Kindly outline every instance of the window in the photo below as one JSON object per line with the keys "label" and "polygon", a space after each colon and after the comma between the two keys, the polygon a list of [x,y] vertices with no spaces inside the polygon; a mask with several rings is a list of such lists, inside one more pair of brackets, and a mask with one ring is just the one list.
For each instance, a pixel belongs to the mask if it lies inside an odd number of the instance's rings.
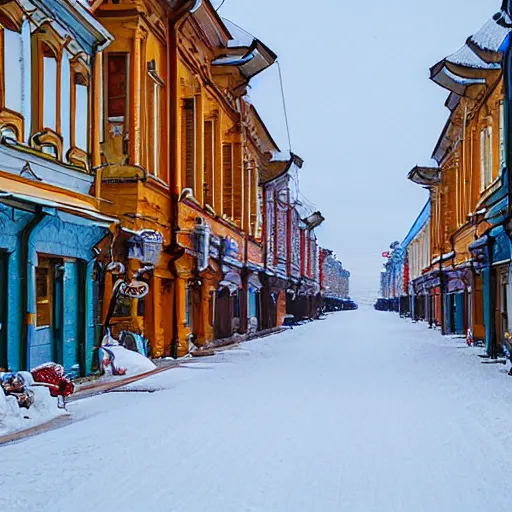
{"label": "window", "polygon": [[58,158],[58,150],[56,146],[52,144],[42,144],[41,147],[41,151],[45,154],[50,156],[54,158]]}
{"label": "window", "polygon": [[222,155],[223,159],[222,163],[223,171],[223,196],[224,214],[232,219],[233,215],[233,149],[232,144],[224,144],[222,150]]}
{"label": "window", "polygon": [[48,260],[40,259],[39,265],[36,269],[36,327],[48,327],[52,325],[52,282],[51,277],[52,273],[50,264]]}
{"label": "window", "polygon": [[10,110],[18,113],[22,113],[23,77],[23,46],[22,37],[20,33],[4,28],[3,33],[3,42],[4,50],[3,54],[4,82],[4,106]]}
{"label": "window", "polygon": [[214,121],[210,120],[204,122],[204,181],[205,185],[204,190],[204,203],[212,205],[214,204],[214,169],[215,165],[214,142]]}
{"label": "window", "polygon": [[233,180],[232,184],[233,204],[233,216],[242,228],[243,227],[244,217],[244,189],[245,187],[243,169],[244,171],[243,163],[242,146],[239,142],[233,145]]}
{"label": "window", "polygon": [[480,143],[481,155],[481,190],[484,190],[492,181],[492,167],[493,163],[492,146],[492,127],[485,127],[481,132],[481,139]]}
{"label": "window", "polygon": [[160,142],[161,134],[161,112],[162,108],[161,101],[161,90],[164,84],[163,80],[158,75],[156,69],[156,62],[153,60],[148,63],[147,91],[148,99],[147,118],[148,126],[147,130],[148,138],[148,169],[154,176],[159,176],[161,146]]}
{"label": "window", "polygon": [[57,87],[58,83],[57,77],[58,69],[57,60],[55,55],[51,49],[45,44],[43,44],[43,123],[44,127],[57,132],[57,99],[60,95]]}
{"label": "window", "polygon": [[500,147],[500,170],[504,168],[505,166],[506,155],[505,152],[505,112],[504,103],[502,100],[499,105],[500,131],[500,137],[499,141]]}
{"label": "window", "polygon": [[18,140],[18,136],[16,128],[11,126],[5,126],[0,129],[0,139],[7,139],[11,140],[16,141]]}
{"label": "window", "polygon": [[183,141],[184,145],[183,149],[185,173],[184,180],[184,184],[186,188],[191,188],[194,192],[195,184],[195,170],[196,166],[195,149],[195,99],[185,99],[184,103],[182,120],[183,128],[182,126]]}
{"label": "window", "polygon": [[128,84],[127,83],[127,54],[108,54],[108,78],[107,85],[108,89],[107,98],[107,115],[110,121],[117,121],[124,122],[126,113]]}
{"label": "window", "polygon": [[251,290],[249,293],[248,316],[249,318],[256,317],[258,316],[257,311],[257,300],[258,296],[257,292]]}
{"label": "window", "polygon": [[191,305],[192,296],[190,288],[187,286],[185,293],[185,326],[190,326],[191,324],[191,315],[192,303]]}
{"label": "window", "polygon": [[74,75],[74,96],[75,100],[74,121],[74,146],[86,152],[88,151],[88,113],[89,109],[88,88],[86,78],[82,75],[78,73]]}

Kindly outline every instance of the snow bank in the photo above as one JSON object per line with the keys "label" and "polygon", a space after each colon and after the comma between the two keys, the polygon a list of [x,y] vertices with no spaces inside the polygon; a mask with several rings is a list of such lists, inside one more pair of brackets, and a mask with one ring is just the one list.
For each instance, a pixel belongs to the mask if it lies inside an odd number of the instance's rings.
{"label": "snow bank", "polygon": [[[153,370],[157,367],[152,361],[140,353],[132,351],[118,345],[119,346],[107,346],[108,350],[112,351],[115,357],[114,365],[118,368],[122,368],[126,369],[126,375],[135,375],[148,372]],[[111,372],[111,368],[109,366],[106,372]]]}
{"label": "snow bank", "polygon": [[57,402],[57,398],[51,397],[48,388],[40,386],[33,386],[33,378],[29,372],[20,372],[25,379],[28,389],[34,393],[34,404],[28,409],[20,408],[14,396],[6,396],[2,390],[0,390],[0,437],[13,432],[33,427],[49,421],[61,415],[66,414],[66,411],[58,408]]}

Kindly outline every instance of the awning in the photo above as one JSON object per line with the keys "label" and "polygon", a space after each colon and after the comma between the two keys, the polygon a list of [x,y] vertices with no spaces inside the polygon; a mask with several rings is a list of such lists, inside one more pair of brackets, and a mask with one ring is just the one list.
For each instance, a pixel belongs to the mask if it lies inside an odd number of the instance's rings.
{"label": "awning", "polygon": [[18,203],[22,203],[40,206],[44,208],[52,208],[88,219],[96,223],[109,227],[119,222],[117,219],[104,215],[88,201],[57,191],[51,191],[41,187],[20,181],[6,178],[0,176],[0,202],[9,204]]}
{"label": "awning", "polygon": [[235,294],[242,286],[242,282],[241,278],[239,274],[235,272],[227,272],[223,280],[219,282],[219,286],[218,287],[220,291],[225,288],[229,290],[230,295]]}
{"label": "awning", "polygon": [[263,287],[263,285],[256,274],[251,274],[248,279],[248,287],[250,291],[255,292],[259,292]]}

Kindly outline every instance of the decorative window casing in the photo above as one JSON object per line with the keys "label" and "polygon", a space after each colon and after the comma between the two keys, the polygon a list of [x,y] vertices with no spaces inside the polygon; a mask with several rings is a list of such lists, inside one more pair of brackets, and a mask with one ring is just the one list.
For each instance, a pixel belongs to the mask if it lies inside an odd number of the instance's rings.
{"label": "decorative window casing", "polygon": [[503,99],[499,104],[499,137],[500,159],[500,170],[504,168],[506,163],[505,130],[505,107]]}
{"label": "decorative window casing", "polygon": [[52,275],[52,267],[48,260],[41,259],[39,265],[36,269],[36,327],[49,327],[52,325],[53,307],[53,299],[52,286],[53,282]]}
{"label": "decorative window casing", "polygon": [[232,219],[234,215],[233,205],[234,201],[233,200],[234,163],[233,144],[224,144],[222,148],[222,157],[223,179],[223,214]]}
{"label": "decorative window casing", "polygon": [[492,127],[488,126],[481,130],[480,136],[481,166],[480,164],[481,172],[481,190],[485,190],[492,181],[493,159],[492,136]]}
{"label": "decorative window casing", "polygon": [[14,1],[0,6],[0,130],[6,136],[17,141],[23,141],[25,137],[25,125],[31,123],[25,123],[25,113],[27,102],[24,92],[27,73],[30,73],[30,48],[27,43],[30,39],[30,29],[21,9]]}
{"label": "decorative window casing", "polygon": [[184,167],[183,179],[184,187],[192,189],[193,192],[196,193],[195,186],[196,162],[196,151],[195,100],[194,98],[184,99],[182,115],[182,135],[183,169]]}
{"label": "decorative window casing", "polygon": [[148,98],[146,121],[147,119],[148,151],[148,171],[156,177],[160,177],[161,151],[162,147],[160,142],[161,138],[162,124],[162,102],[164,83],[157,72],[155,60],[148,63],[147,84],[147,100]]}
{"label": "decorative window casing", "polygon": [[215,201],[215,180],[214,176],[215,168],[215,120],[206,120],[204,124],[204,204],[214,205]]}

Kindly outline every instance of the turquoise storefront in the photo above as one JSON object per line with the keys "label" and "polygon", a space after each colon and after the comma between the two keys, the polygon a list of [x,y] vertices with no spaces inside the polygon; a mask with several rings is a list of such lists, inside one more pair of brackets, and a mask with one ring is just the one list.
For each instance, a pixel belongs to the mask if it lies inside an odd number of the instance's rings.
{"label": "turquoise storefront", "polygon": [[54,361],[62,364],[68,372],[85,375],[91,372],[96,316],[95,311],[93,270],[97,254],[95,246],[109,234],[112,220],[98,214],[93,210],[70,208],[63,204],[27,196],[0,191],[0,367],[14,370],[29,369],[48,361]]}

